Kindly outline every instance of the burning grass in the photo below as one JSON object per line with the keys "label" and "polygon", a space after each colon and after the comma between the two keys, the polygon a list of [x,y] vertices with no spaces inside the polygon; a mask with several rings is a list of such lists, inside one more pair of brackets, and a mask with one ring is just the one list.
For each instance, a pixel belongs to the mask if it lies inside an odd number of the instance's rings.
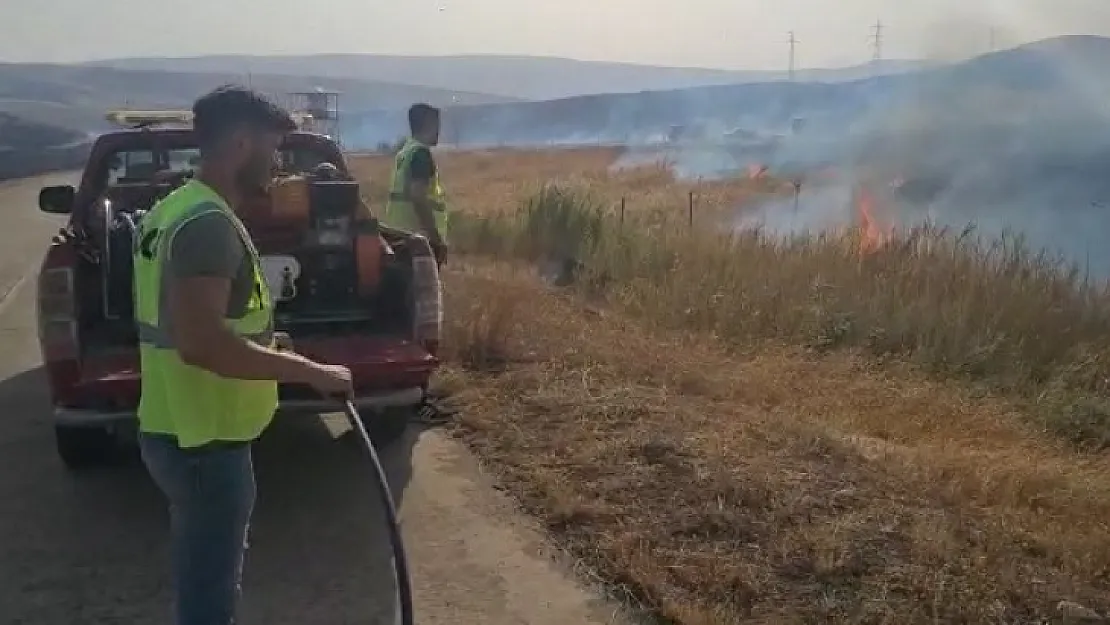
{"label": "burning grass", "polygon": [[[657,614],[681,625],[752,623],[1064,623],[1082,611],[1063,600],[1110,611],[1109,461],[1080,448],[1101,449],[1110,441],[1105,394],[1110,372],[1109,295],[1011,240],[982,243],[969,234],[922,228],[875,241],[868,229],[781,242],[754,232],[733,235],[708,228],[687,228],[681,209],[688,194],[657,172],[608,172],[604,157],[593,152],[455,156],[453,174],[479,178],[453,181],[467,199],[453,235],[456,248],[477,255],[449,273],[446,383],[462,406],[468,440],[504,477],[516,494],[578,555]],[[551,290],[519,262],[567,259],[579,292]],[[621,221],[612,197],[658,198],[660,209],[639,200]],[[752,190],[736,181],[713,192],[741,196]],[[510,186],[512,170],[526,182]]]}
{"label": "burning grass", "polygon": [[845,233],[783,240],[752,232],[733,234],[645,224],[634,218],[619,224],[585,189],[550,185],[526,200],[518,215],[462,219],[456,239],[464,249],[500,257],[575,259],[582,288],[658,326],[712,336],[740,352],[769,341],[826,351],[843,348],[861,349],[878,358],[910,362],[943,377],[984,384],[1020,396],[1030,409],[1035,427],[1047,429],[1084,447],[1101,451],[1110,440],[1110,330],[1110,294],[1044,256],[1034,255],[1015,238],[984,242],[967,233],[921,226],[892,236],[863,218],[864,227]]}

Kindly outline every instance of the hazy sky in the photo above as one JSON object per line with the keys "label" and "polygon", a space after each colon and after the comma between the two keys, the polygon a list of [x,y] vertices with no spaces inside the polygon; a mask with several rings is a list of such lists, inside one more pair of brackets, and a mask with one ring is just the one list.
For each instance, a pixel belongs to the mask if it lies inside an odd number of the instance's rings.
{"label": "hazy sky", "polygon": [[853,64],[871,58],[871,27],[880,18],[884,25],[884,56],[889,58],[966,56],[987,50],[993,27],[997,46],[1060,34],[1110,34],[1110,0],[391,0],[0,0],[0,60],[57,62],[126,56],[183,56],[220,53],[290,54],[336,52],[411,54],[491,53],[545,55],[672,65],[744,68],[783,68],[787,60],[787,30],[796,31],[798,65],[811,67]]}

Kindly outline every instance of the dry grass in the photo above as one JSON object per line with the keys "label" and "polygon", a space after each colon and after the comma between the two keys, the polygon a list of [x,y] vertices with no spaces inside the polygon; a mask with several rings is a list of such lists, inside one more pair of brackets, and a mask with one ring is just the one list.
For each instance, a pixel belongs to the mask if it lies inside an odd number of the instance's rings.
{"label": "dry grass", "polygon": [[[919,231],[862,260],[852,234],[781,244],[752,235],[730,239],[709,230],[658,227],[682,219],[648,202],[623,225],[615,224],[608,198],[623,193],[681,204],[687,190],[674,188],[663,172],[609,174],[605,169],[613,154],[587,151],[452,157],[447,182],[463,187],[471,217],[460,220],[458,245],[508,262],[468,261],[448,274],[449,366],[442,381],[462,404],[466,437],[520,497],[578,555],[665,620],[683,625],[751,623],[1019,623],[1072,622],[1060,600],[1110,612],[1110,460],[1076,450],[1073,442],[1100,447],[1108,439],[1102,393],[1110,372],[1110,323],[1104,314],[1106,297],[1010,245],[989,250],[947,233]],[[587,306],[575,291],[557,293],[523,268],[518,259],[570,254],[586,265],[578,283],[603,304]],[[742,199],[751,189],[734,182],[715,191]],[[511,188],[510,171],[529,182]],[[546,181],[565,186],[535,192]],[[451,181],[462,173],[486,179]],[[485,188],[493,203],[479,206]]]}
{"label": "dry grass", "polygon": [[[592,189],[599,204],[616,214],[624,197],[628,213],[658,222],[687,220],[689,192],[695,192],[695,221],[714,223],[719,217],[733,215],[737,206],[767,187],[744,179],[709,183],[677,182],[664,166],[651,166],[617,170],[609,169],[621,153],[616,148],[595,148],[540,151],[503,149],[478,152],[446,152],[435,157],[453,209],[471,215],[501,215],[515,212],[523,198],[550,182],[556,180]],[[363,182],[366,196],[377,206],[382,206],[387,196],[392,158],[384,156],[354,157],[352,164],[353,173]]]}
{"label": "dry grass", "polygon": [[[742,351],[768,340],[820,349],[862,348],[879,358],[909,361],[939,375],[987,385],[1024,397],[1038,426],[1095,451],[1110,444],[1110,295],[1102,285],[1086,285],[1077,271],[1066,271],[1053,261],[1031,253],[1016,240],[982,241],[969,234],[920,227],[900,234],[875,253],[861,258],[858,232],[782,241],[752,233],[730,234],[721,223],[739,210],[737,203],[706,203],[699,227],[688,229],[683,208],[690,188],[671,183],[662,169],[609,173],[596,153],[558,152],[502,156],[507,172],[535,157],[539,173],[517,189],[516,201],[499,200],[496,208],[461,212],[452,231],[456,249],[497,257],[533,260],[573,258],[586,267],[580,283],[594,295],[600,294],[624,310],[660,327],[702,332]],[[740,204],[757,193],[748,181],[738,180],[695,191],[699,198],[727,195]],[[670,203],[667,210],[644,200],[621,221],[606,198],[620,192]],[[553,163],[566,160],[565,174],[553,173]],[[468,183],[478,189],[497,186],[479,180]],[[600,168],[595,174],[582,173],[586,166]],[[474,156],[479,163],[494,156]]]}
{"label": "dry grass", "polygon": [[[556,295],[527,275],[473,268],[449,274],[451,323],[447,344],[456,365],[443,374],[461,407],[467,439],[523,502],[579,557],[660,617],[681,625],[872,623],[1058,623],[1060,600],[1110,611],[1109,461],[1086,458],[1028,433],[1016,408],[1005,401],[934,382],[902,366],[878,369],[850,351],[817,359],[797,349],[767,349],[740,361],[709,342],[649,331],[617,314],[589,309],[574,298]],[[500,358],[494,371],[471,365],[469,355],[494,336]],[[501,319],[495,334],[489,332],[491,318]]]}

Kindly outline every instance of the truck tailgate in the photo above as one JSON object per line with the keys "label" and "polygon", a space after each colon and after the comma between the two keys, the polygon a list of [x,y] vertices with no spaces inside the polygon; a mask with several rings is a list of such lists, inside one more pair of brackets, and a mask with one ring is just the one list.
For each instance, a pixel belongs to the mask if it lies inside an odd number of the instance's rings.
{"label": "truck tailgate", "polygon": [[[356,390],[360,394],[379,392],[423,386],[439,364],[438,359],[416,344],[406,339],[384,335],[349,335],[333,337],[316,337],[300,340],[294,339],[294,349],[309,358],[321,362],[346,366],[351,369]],[[82,361],[79,380],[72,396],[77,405],[118,409],[136,406],[139,393],[139,371],[137,350],[118,350],[88,357]],[[296,397],[311,393],[311,389],[287,388],[283,385],[282,397]]]}

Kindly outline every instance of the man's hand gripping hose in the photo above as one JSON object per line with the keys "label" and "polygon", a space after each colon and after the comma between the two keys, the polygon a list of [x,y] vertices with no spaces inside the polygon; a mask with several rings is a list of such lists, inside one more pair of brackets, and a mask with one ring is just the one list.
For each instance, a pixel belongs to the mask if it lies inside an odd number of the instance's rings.
{"label": "man's hand gripping hose", "polygon": [[336,398],[341,402],[346,416],[352,427],[358,434],[373,464],[377,483],[376,491],[385,513],[392,551],[392,559],[394,567],[398,600],[400,625],[413,625],[413,611],[411,582],[396,508],[385,471],[376,450],[352,400],[348,395]]}

